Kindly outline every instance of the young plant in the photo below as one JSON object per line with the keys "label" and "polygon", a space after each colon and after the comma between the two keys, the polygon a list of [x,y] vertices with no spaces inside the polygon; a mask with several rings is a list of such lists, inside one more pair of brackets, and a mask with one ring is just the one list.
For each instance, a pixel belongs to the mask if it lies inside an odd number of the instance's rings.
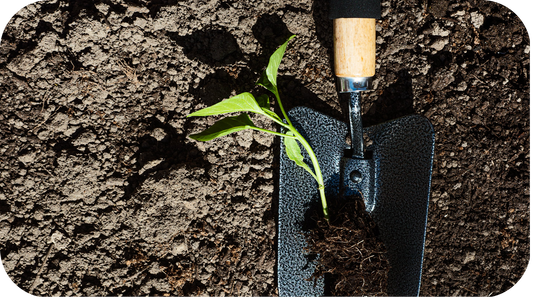
{"label": "young plant", "polygon": [[[325,194],[323,178],[317,158],[311,146],[292,124],[285,111],[282,104],[277,86],[277,72],[288,43],[295,36],[293,35],[282,45],[274,52],[270,58],[268,66],[256,84],[262,86],[274,94],[276,100],[285,120],[285,122],[274,112],[270,110],[270,104],[269,97],[265,94],[259,95],[256,100],[251,93],[245,92],[213,105],[190,114],[186,117],[216,115],[237,112],[250,112],[262,115],[270,119],[281,126],[283,132],[276,132],[255,126],[247,114],[243,113],[237,116],[227,117],[220,120],[204,131],[199,133],[188,136],[194,140],[203,141],[207,141],[239,131],[249,129],[260,131],[280,136],[283,138],[287,156],[299,166],[303,168],[317,181],[324,215],[327,221],[329,217]],[[314,171],[305,163],[298,142],[302,145],[309,155]]]}

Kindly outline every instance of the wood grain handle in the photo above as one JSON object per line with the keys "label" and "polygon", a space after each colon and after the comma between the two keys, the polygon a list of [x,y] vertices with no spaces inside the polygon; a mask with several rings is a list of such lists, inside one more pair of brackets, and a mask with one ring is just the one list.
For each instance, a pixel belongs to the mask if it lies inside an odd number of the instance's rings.
{"label": "wood grain handle", "polygon": [[372,77],[375,73],[376,33],[375,24],[376,20],[371,18],[340,18],[334,20],[333,26],[334,30],[334,61],[335,75],[338,77]]}

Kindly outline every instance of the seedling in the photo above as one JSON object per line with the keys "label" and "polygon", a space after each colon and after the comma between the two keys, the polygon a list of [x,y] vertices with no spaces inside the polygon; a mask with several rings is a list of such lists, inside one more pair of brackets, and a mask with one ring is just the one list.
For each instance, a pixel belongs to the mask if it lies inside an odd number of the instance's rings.
{"label": "seedling", "polygon": [[[329,220],[329,216],[325,194],[325,190],[323,179],[318,160],[311,146],[292,124],[283,107],[280,97],[277,85],[277,72],[288,43],[295,36],[293,35],[272,54],[267,67],[256,84],[262,86],[274,94],[279,107],[284,117],[284,121],[274,112],[270,110],[270,101],[268,95],[263,94],[255,98],[250,92],[245,92],[218,103],[214,105],[189,114],[187,117],[196,116],[206,116],[223,114],[237,112],[250,112],[262,115],[270,119],[281,126],[281,132],[276,132],[255,126],[247,113],[242,113],[237,116],[226,117],[218,121],[212,126],[202,132],[188,136],[194,140],[203,141],[207,141],[239,131],[249,129],[260,131],[271,134],[282,136],[287,156],[299,166],[303,168],[317,181],[324,215],[326,220]],[[309,155],[314,171],[305,163],[298,142],[300,143]]]}

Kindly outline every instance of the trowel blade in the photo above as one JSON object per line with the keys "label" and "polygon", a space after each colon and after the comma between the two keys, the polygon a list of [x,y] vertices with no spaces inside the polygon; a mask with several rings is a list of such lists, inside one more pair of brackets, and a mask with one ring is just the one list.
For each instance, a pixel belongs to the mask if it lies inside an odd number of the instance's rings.
{"label": "trowel blade", "polygon": [[[361,165],[373,165],[373,177],[369,186],[374,186],[372,201],[366,202],[367,206],[372,204],[371,215],[378,225],[382,239],[387,247],[389,262],[391,266],[388,279],[388,295],[393,296],[417,296],[420,286],[432,165],[433,161],[434,133],[431,125],[427,119],[416,115],[404,117],[386,123],[366,128],[362,131],[374,142],[366,149],[372,152],[372,159],[366,163],[348,163],[355,160],[344,158],[344,151],[347,146],[345,140],[349,133],[348,125],[337,120],[306,107],[297,107],[288,112],[293,124],[312,146],[319,161],[323,173],[327,196],[333,196],[360,186],[345,182],[344,175],[352,170],[344,168],[357,167]],[[305,170],[297,166],[287,157],[282,142],[280,153],[280,185],[278,231],[278,287],[280,296],[324,296],[324,279],[309,280],[314,271],[317,256],[308,256],[303,249],[307,246],[305,235],[308,231],[312,211],[320,208],[319,195],[315,181]],[[309,161],[307,154],[303,151],[305,161]]]}

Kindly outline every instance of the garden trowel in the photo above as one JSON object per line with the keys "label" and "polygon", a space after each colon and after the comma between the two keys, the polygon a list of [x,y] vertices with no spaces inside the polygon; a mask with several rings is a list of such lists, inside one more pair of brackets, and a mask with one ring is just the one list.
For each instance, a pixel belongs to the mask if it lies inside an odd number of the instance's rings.
{"label": "garden trowel", "polygon": [[[380,236],[386,247],[390,266],[387,291],[390,296],[418,296],[420,287],[434,147],[434,132],[432,126],[426,118],[415,115],[407,116],[370,127],[362,127],[360,106],[361,92],[371,88],[371,80],[375,72],[375,20],[380,18],[380,0],[331,0],[330,15],[334,25],[334,64],[338,90],[342,99],[349,101],[349,122],[345,123],[311,109],[303,107],[295,107],[288,114],[292,123],[311,145],[317,156],[323,174],[327,197],[358,194],[362,196],[367,210],[379,228]],[[278,232],[278,287],[280,296],[324,296],[325,278],[311,279],[318,257],[306,254],[306,235],[313,210],[320,209],[319,194],[316,183],[303,168],[299,167],[287,157],[282,142],[280,154],[280,182]],[[305,161],[309,161],[309,157],[304,153]],[[348,146],[346,142],[348,136],[351,141]]]}

